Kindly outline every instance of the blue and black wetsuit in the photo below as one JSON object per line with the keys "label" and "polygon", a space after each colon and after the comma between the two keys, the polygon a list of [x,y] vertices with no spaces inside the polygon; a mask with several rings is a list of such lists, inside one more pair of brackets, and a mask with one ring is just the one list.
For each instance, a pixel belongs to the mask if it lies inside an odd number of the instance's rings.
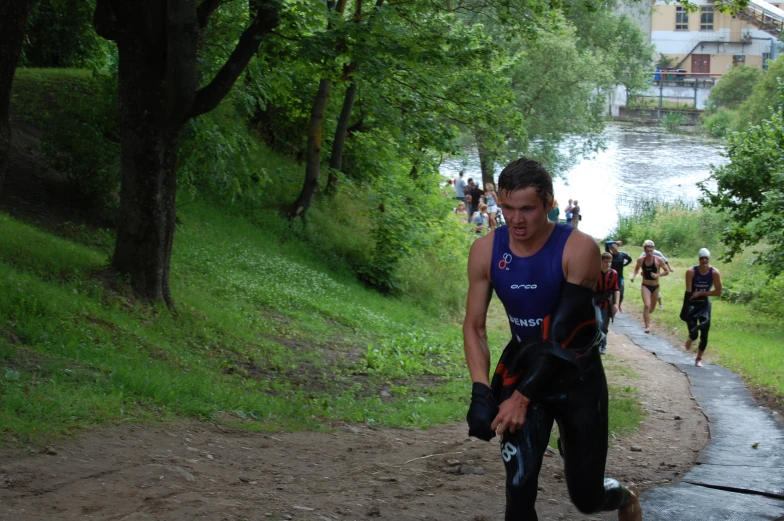
{"label": "blue and black wetsuit", "polygon": [[684,299],[684,304],[681,313],[681,319],[686,322],[689,333],[689,338],[693,341],[700,337],[699,348],[700,351],[704,351],[707,347],[708,335],[710,327],[711,307],[711,302],[707,296],[691,299],[691,295],[696,292],[709,292],[713,286],[713,267],[711,266],[706,274],[701,274],[699,270],[699,266],[693,266],[694,275],[692,281],[691,291],[685,292]]}
{"label": "blue and black wetsuit", "polygon": [[[492,390],[497,402],[501,403],[517,390],[530,399],[525,424],[515,433],[505,432],[501,440],[501,452],[506,471],[506,521],[537,521],[535,503],[538,487],[538,477],[554,420],[559,425],[559,444],[564,460],[564,470],[570,498],[580,511],[586,513],[618,509],[630,502],[631,494],[615,480],[604,478],[608,436],[607,412],[608,400],[606,380],[598,350],[601,337],[596,324],[596,311],[592,304],[593,291],[566,282],[562,265],[564,246],[574,228],[565,224],[556,224],[545,245],[530,257],[517,257],[510,248],[508,230],[504,225],[495,230],[491,269],[491,282],[507,313],[513,338],[504,350],[492,380]],[[567,326],[575,330],[564,344],[548,347],[549,322],[558,323],[558,309],[569,308],[563,304],[573,293],[582,317]],[[566,349],[570,339],[586,334],[595,340],[574,342]]]}

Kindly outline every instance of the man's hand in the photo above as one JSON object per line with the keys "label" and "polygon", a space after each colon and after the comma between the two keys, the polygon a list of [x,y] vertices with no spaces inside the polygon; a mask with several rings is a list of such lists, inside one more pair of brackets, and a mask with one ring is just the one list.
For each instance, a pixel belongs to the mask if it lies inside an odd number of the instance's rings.
{"label": "man's hand", "polygon": [[494,428],[491,427],[491,423],[498,413],[498,406],[490,388],[486,384],[477,382],[472,386],[472,399],[466,419],[469,426],[469,436],[473,436],[486,441],[490,441],[495,435]]}
{"label": "man's hand", "polygon": [[515,391],[510,398],[502,402],[498,414],[490,427],[500,436],[507,430],[512,434],[522,427],[525,422],[527,408],[530,400],[518,391]]}
{"label": "man's hand", "polygon": [[619,311],[619,307],[616,303],[613,307],[613,311],[612,316],[614,317]]}
{"label": "man's hand", "polygon": [[691,300],[705,296],[705,292],[695,292],[691,295],[690,300]]}

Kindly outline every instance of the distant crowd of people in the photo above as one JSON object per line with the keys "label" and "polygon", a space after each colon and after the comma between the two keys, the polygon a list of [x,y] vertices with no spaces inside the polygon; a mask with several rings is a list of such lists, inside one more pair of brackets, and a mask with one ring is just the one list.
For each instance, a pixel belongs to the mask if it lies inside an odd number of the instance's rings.
{"label": "distant crowd of people", "polygon": [[[444,193],[459,201],[454,213],[461,217],[462,221],[470,225],[473,231],[479,236],[493,230],[503,223],[503,216],[495,186],[492,182],[485,183],[484,189],[472,178],[464,179],[464,171],[460,171],[457,177],[447,181],[447,186],[454,190],[453,194],[448,190]],[[552,208],[548,213],[548,219],[554,223],[563,222],[577,229],[582,219],[582,215],[578,200],[569,199],[568,204],[564,210],[564,221],[560,220],[561,211],[557,201],[554,197]]]}

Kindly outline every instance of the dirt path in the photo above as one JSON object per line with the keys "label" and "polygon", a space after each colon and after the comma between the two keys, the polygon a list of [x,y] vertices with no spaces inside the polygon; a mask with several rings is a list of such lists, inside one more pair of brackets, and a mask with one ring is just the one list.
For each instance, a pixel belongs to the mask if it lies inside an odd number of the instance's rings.
{"label": "dirt path", "polygon": [[[497,444],[468,439],[463,423],[418,431],[339,425],[334,433],[280,433],[265,435],[225,430],[208,424],[190,423],[163,428],[127,427],[90,433],[31,457],[8,451],[0,453],[0,519],[18,521],[63,520],[321,520],[463,520],[476,521],[502,519],[504,506],[504,475]],[[687,379],[676,369],[633,345],[627,338],[611,333],[606,366],[611,384],[636,387],[649,414],[634,437],[615,440],[609,454],[607,474],[623,481],[633,481],[647,488],[677,480],[694,464],[697,454],[708,438],[706,421],[689,392]],[[541,519],[583,519],[569,503],[562,478],[560,456],[545,457],[537,506]],[[630,368],[637,376],[627,376]]]}

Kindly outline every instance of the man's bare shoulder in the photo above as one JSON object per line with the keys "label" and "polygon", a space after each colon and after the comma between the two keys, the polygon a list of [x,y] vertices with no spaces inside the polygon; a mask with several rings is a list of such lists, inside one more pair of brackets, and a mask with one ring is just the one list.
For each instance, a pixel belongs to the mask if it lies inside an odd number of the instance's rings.
{"label": "man's bare shoulder", "polygon": [[492,260],[492,255],[495,229],[491,232],[475,240],[470,248],[468,264],[469,264],[469,272],[477,270],[483,273],[489,273],[489,267]]}
{"label": "man's bare shoulder", "polygon": [[575,228],[570,235],[567,241],[565,254],[569,255],[570,257],[594,254],[600,255],[599,245],[595,239],[589,235]]}

